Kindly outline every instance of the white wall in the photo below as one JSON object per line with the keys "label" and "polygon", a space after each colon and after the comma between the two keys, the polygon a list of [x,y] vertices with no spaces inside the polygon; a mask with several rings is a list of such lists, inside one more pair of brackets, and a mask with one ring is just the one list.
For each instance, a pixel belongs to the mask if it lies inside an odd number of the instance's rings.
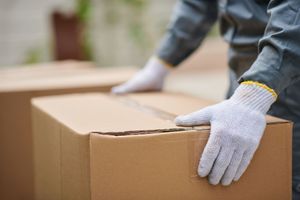
{"label": "white wall", "polygon": [[[90,24],[90,35],[93,46],[95,60],[101,65],[105,65],[110,66],[115,65],[142,64],[151,54],[164,31],[172,8],[176,0],[144,0],[146,5],[143,9],[137,10],[128,4],[129,0],[92,0],[93,6],[93,11]],[[0,66],[20,65],[24,63],[32,53],[39,57],[38,61],[47,61],[51,59],[51,31],[49,14],[56,8],[65,11],[71,11],[74,7],[76,0],[0,0]],[[129,28],[135,23],[141,26],[141,30],[145,33],[140,41],[131,35],[133,28]],[[117,16],[114,24],[109,22],[110,16]]]}
{"label": "white wall", "polygon": [[0,0],[0,66],[16,65],[24,63],[30,51],[35,50],[41,57],[42,61],[50,60],[50,45],[49,45],[51,38],[50,36],[51,32],[49,21],[50,20],[49,16],[54,8],[59,8],[67,11],[73,9],[73,1],[67,0]]}

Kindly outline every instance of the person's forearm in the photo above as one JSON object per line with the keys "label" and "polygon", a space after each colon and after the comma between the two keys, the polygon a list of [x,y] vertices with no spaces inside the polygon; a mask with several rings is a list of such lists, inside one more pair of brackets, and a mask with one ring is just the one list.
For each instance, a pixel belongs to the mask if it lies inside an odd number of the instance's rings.
{"label": "person's forearm", "polygon": [[182,0],[177,3],[172,15],[171,21],[168,27],[168,31],[164,36],[162,40],[156,53],[156,56],[165,62],[172,66],[176,66],[189,56],[192,53],[197,49],[209,31],[217,19],[217,12],[218,12],[216,0]]}
{"label": "person's forearm", "polygon": [[285,0],[283,1],[275,0],[270,3],[268,12],[270,13],[270,18],[264,36],[260,41],[259,46],[260,54],[249,70],[241,76],[239,82],[242,82],[246,80],[253,80],[267,85],[271,88],[275,90],[278,95],[284,88],[285,88],[296,81],[300,80],[300,41],[299,37],[300,33],[300,0]]}

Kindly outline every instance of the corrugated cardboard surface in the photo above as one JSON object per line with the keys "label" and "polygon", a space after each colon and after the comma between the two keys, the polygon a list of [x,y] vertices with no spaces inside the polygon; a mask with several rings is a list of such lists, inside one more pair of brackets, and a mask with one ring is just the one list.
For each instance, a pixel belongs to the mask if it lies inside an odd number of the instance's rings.
{"label": "corrugated cardboard surface", "polygon": [[136,70],[137,69],[125,67],[105,68],[96,68],[92,63],[86,62],[64,61],[66,62],[62,62],[54,63],[51,68],[50,64],[45,66],[37,67],[33,67],[13,69],[6,69],[0,70],[0,92],[30,91],[37,91],[65,89],[73,88],[78,87],[78,88],[87,87],[93,87],[96,85],[100,85],[107,90],[113,85],[115,85],[126,80],[133,75]]}
{"label": "corrugated cardboard surface", "polygon": [[30,99],[34,97],[42,96],[84,92],[109,91],[112,86],[125,81],[134,73],[135,69],[124,68],[119,70],[115,69],[95,69],[91,63],[83,62],[68,61],[49,64],[45,64],[41,66],[33,66],[0,70],[0,164],[0,199],[7,200],[33,200],[33,160],[31,124]]}
{"label": "corrugated cardboard surface", "polygon": [[[35,169],[36,195],[37,199],[82,199],[103,200],[126,199],[130,200],[141,199],[207,199],[211,200],[224,199],[238,200],[243,199],[279,199],[291,199],[291,124],[284,120],[268,117],[268,124],[260,146],[249,168],[240,181],[228,187],[216,186],[209,185],[206,179],[199,178],[196,173],[199,157],[206,143],[209,133],[209,126],[203,126],[192,129],[185,129],[174,126],[172,120],[178,114],[183,114],[208,105],[209,102],[177,94],[157,93],[149,93],[118,97],[99,94],[75,95],[34,99],[33,104],[34,134],[35,140]],[[52,159],[46,159],[46,155]]]}
{"label": "corrugated cardboard surface", "polygon": [[290,191],[291,180],[290,161],[290,142],[284,133],[288,134],[287,124],[272,124],[267,127],[265,134],[260,147],[248,169],[240,181],[228,187],[210,185],[206,179],[200,178],[196,174],[199,157],[207,141],[209,130],[205,130],[159,134],[151,135],[119,137],[115,138],[109,137],[104,137],[98,134],[91,134],[91,179],[92,199],[95,200],[109,199],[113,200],[122,199],[134,200],[143,199],[168,199],[179,200],[183,199],[194,200],[202,199],[215,200],[223,199],[234,200],[246,199],[247,200],[264,200],[268,199],[276,200],[291,199]]}

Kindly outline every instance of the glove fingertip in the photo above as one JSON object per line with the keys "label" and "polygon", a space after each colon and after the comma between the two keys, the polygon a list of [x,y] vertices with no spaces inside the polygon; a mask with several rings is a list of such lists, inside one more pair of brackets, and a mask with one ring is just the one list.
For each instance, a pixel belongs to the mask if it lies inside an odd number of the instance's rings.
{"label": "glove fingertip", "polygon": [[235,182],[239,180],[241,176],[241,173],[240,175],[236,175],[233,180],[234,182],[235,180]]}
{"label": "glove fingertip", "polygon": [[111,89],[111,93],[115,94],[119,94],[123,92],[122,91],[120,87],[118,86],[116,86]]}
{"label": "glove fingertip", "polygon": [[236,177],[232,180],[236,182],[240,179],[240,177]]}
{"label": "glove fingertip", "polygon": [[222,179],[221,184],[224,186],[229,186],[232,182],[232,180],[228,178],[224,178],[226,179]]}
{"label": "glove fingertip", "polygon": [[186,118],[187,117],[182,115],[177,117],[176,117],[174,121],[175,124],[178,125],[187,125]]}
{"label": "glove fingertip", "polygon": [[128,84],[122,84],[124,85],[119,85],[112,88],[111,91],[113,94],[124,94],[129,93],[133,91],[134,90],[127,85]]}
{"label": "glove fingertip", "polygon": [[220,182],[214,178],[209,178],[209,183],[212,185],[216,185]]}
{"label": "glove fingertip", "polygon": [[199,176],[202,177],[206,177],[207,176],[209,171],[204,168],[200,167],[198,167],[198,171],[197,171]]}

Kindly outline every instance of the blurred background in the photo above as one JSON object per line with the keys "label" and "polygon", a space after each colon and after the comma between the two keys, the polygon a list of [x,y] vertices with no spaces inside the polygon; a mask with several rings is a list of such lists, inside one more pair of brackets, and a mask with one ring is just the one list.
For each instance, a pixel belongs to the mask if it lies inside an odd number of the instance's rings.
{"label": "blurred background", "polygon": [[[27,65],[58,60],[87,60],[95,62],[99,67],[130,66],[141,67],[153,53],[166,29],[173,8],[176,0],[89,0],[12,0],[0,0],[0,67],[27,66]],[[191,94],[205,98],[216,100],[221,100],[224,96],[227,86],[226,45],[219,37],[217,25],[211,32],[199,51],[195,53],[174,72],[168,79],[166,85],[166,90],[177,91]]]}

